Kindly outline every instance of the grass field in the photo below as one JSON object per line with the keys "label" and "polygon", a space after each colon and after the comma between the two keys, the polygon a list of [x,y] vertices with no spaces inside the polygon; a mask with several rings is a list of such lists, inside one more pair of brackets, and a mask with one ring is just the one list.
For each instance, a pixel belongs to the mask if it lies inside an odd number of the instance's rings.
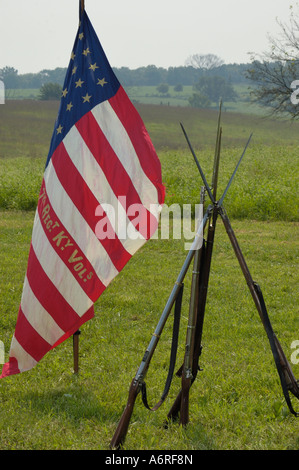
{"label": "grass field", "polygon": [[[72,343],[70,339],[52,351],[31,371],[0,381],[0,450],[107,449],[125,405],[130,383],[136,372],[186,255],[183,239],[163,240],[159,238],[148,242],[133,258],[95,304],[95,318],[82,326],[80,340],[80,374],[75,376],[72,369]],[[203,337],[202,370],[190,391],[190,423],[185,430],[174,423],[164,430],[163,423],[181,384],[175,377],[166,403],[154,414],[146,410],[138,396],[125,445],[126,449],[191,450],[299,450],[298,421],[287,410],[266,336],[220,219],[217,228]],[[220,193],[225,186],[249,135],[253,130],[254,137],[226,200],[225,206],[253,277],[261,285],[273,326],[289,360],[293,351],[291,347],[292,341],[299,340],[298,315],[298,261],[299,245],[298,222],[298,124],[267,120],[255,116],[224,112],[223,117],[223,148],[220,172]],[[35,207],[57,110],[58,104],[33,101],[14,101],[0,107],[0,339],[4,343],[6,360],[15,325],[27,263]],[[183,121],[209,180],[211,172],[217,117],[217,112],[138,104],[138,109],[146,124],[159,154],[167,195],[166,203],[196,204],[201,183],[197,170],[180,131],[179,122]],[[170,349],[172,323],[171,318],[164,330],[146,379],[150,404],[159,400],[167,373]],[[177,364],[177,369],[183,361],[191,273],[186,276]],[[292,364],[294,374],[299,378],[299,364]]]}

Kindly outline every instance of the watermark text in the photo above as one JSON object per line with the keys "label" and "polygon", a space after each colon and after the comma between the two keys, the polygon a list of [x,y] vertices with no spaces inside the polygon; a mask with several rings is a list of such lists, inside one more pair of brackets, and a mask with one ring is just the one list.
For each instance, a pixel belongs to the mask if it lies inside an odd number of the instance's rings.
{"label": "watermark text", "polygon": [[292,364],[299,364],[299,340],[294,340],[291,344],[291,349],[295,349],[291,355],[291,360]]}
{"label": "watermark text", "polygon": [[[148,208],[141,204],[132,204],[127,206],[126,196],[120,196],[114,205],[107,203],[96,206],[95,216],[99,218],[95,227],[95,234],[99,240],[112,239],[118,238],[121,241],[147,239],[185,239],[185,249],[200,249],[202,242],[200,239],[202,231],[198,229],[203,216],[203,204],[197,204],[193,205],[187,204],[181,205],[177,203],[168,206],[164,203],[163,208],[158,204],[150,204]],[[193,241],[196,239],[196,247]]]}
{"label": "watermark text", "polygon": [[5,350],[3,341],[0,340],[0,364],[4,364],[5,360],[4,361],[5,354]]}
{"label": "watermark text", "polygon": [[1,79],[0,82],[0,105],[3,104],[5,104],[5,86],[3,81]]}
{"label": "watermark text", "polygon": [[291,95],[290,99],[292,104],[295,105],[299,104],[299,80],[295,80],[291,83],[291,87],[294,91],[291,94]]}

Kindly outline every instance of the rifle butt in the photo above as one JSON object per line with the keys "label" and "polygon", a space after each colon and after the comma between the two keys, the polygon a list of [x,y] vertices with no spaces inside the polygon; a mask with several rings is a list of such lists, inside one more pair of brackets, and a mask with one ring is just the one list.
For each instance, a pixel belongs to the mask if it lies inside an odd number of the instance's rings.
{"label": "rifle butt", "polygon": [[131,417],[133,412],[135,401],[140,389],[138,380],[137,382],[134,377],[129,390],[129,394],[127,403],[120,420],[118,426],[112,439],[110,443],[110,449],[120,449],[124,442],[126,437]]}
{"label": "rifle butt", "polygon": [[180,416],[180,424],[184,426],[188,424],[189,420],[189,393],[192,383],[190,379],[186,379],[184,384],[182,379],[182,386],[172,406],[167,415],[167,420],[177,421],[179,414]]}
{"label": "rifle butt", "polygon": [[178,418],[179,412],[180,414],[181,402],[182,390],[180,390],[172,406],[167,415],[167,420],[169,420],[176,421]]}
{"label": "rifle butt", "polygon": [[182,377],[181,399],[180,416],[180,423],[182,426],[186,426],[188,424],[189,420],[189,395],[191,384],[191,379]]}
{"label": "rifle butt", "polygon": [[279,341],[276,336],[275,334],[274,336],[274,340],[277,350],[282,372],[284,376],[287,388],[295,397],[299,399],[299,381],[297,381],[294,375],[291,367],[286,357]]}

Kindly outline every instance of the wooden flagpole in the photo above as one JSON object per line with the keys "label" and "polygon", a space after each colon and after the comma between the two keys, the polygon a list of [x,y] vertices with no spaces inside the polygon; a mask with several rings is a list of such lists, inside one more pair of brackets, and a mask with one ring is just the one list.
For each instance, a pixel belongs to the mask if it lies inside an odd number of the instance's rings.
{"label": "wooden flagpole", "polygon": [[79,340],[80,330],[77,330],[73,335],[73,351],[74,369],[74,373],[77,374],[78,374],[79,370]]}
{"label": "wooden flagpole", "polygon": [[[80,330],[77,330],[73,335],[73,354],[74,368],[74,372],[76,375],[79,371],[79,340]],[[79,0],[80,4],[80,17],[83,13],[85,8],[85,0]]]}

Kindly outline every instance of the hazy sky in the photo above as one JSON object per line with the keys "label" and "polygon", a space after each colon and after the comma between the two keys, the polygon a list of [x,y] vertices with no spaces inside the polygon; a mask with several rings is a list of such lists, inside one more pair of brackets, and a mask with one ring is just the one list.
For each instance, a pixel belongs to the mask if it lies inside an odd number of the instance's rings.
{"label": "hazy sky", "polygon": [[[277,36],[279,29],[276,22],[276,17],[286,22],[290,15],[290,0],[153,0],[149,1],[131,0],[85,0],[86,10],[112,66],[135,68],[152,64],[163,67],[184,65],[185,61],[189,55],[197,53],[203,54],[212,53],[218,55],[227,63],[241,63],[250,61],[249,51],[260,52],[268,49],[268,33]],[[0,0],[0,69],[6,65],[15,67],[20,73],[37,72],[46,68],[67,67],[78,24],[79,0]]]}

